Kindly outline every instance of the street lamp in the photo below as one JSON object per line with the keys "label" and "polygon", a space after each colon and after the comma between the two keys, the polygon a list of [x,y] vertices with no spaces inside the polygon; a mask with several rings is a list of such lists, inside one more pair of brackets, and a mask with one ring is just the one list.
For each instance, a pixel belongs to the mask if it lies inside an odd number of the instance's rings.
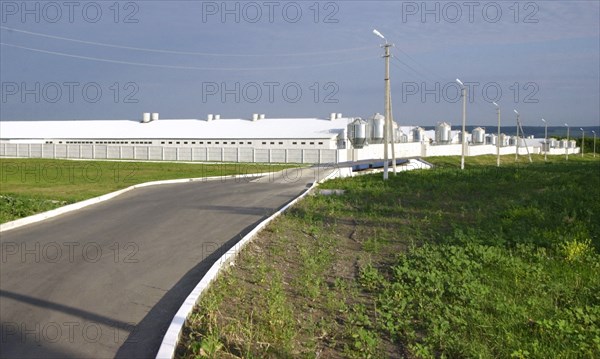
{"label": "street lamp", "polygon": [[567,123],[563,124],[567,127],[567,141],[565,147],[566,157],[567,162],[568,160],[568,151],[569,141],[569,137],[570,129],[568,124]]}
{"label": "street lamp", "polygon": [[592,131],[593,135],[593,156],[595,159],[596,155],[596,133],[593,129]]}
{"label": "street lamp", "polygon": [[515,162],[516,162],[518,158],[519,142],[519,131],[520,117],[519,113],[515,108],[514,111],[515,112],[517,116],[516,133],[516,137],[515,146],[516,144],[515,153]]}
{"label": "street lamp", "polygon": [[466,110],[467,92],[466,88],[461,80],[457,78],[456,81],[459,85],[461,88],[461,92],[463,99],[463,104],[462,127],[462,142],[461,163],[461,170],[465,169],[464,168],[464,162],[466,142]]}
{"label": "street lamp", "polygon": [[582,137],[581,152],[581,156],[584,157],[584,150],[585,136],[583,128],[580,128],[580,129],[582,132]]}
{"label": "street lamp", "polygon": [[500,129],[501,125],[500,124],[501,117],[500,110],[500,106],[495,102],[493,102],[493,105],[496,107],[498,120],[498,129],[496,142],[497,148],[497,167],[500,167]]}
{"label": "street lamp", "polygon": [[389,140],[389,136],[391,123],[389,123],[391,119],[391,108],[390,101],[391,97],[390,80],[390,68],[389,63],[390,55],[390,51],[389,49],[392,45],[388,43],[387,39],[378,31],[375,28],[372,33],[379,37],[385,41],[385,44],[381,46],[384,47],[385,51],[384,57],[385,59],[385,87],[384,102],[385,106],[384,139],[384,168],[383,179],[386,180],[388,179],[389,164],[388,146]]}
{"label": "street lamp", "polygon": [[544,122],[545,128],[545,132],[544,149],[544,157],[545,163],[547,160],[547,153],[549,149],[549,146],[547,138],[547,122],[542,117],[542,122]]}

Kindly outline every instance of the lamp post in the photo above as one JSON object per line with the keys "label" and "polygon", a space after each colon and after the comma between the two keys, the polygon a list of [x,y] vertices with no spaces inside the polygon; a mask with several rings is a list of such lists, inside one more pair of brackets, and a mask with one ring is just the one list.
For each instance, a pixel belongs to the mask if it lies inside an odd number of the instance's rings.
{"label": "lamp post", "polygon": [[519,141],[519,131],[520,119],[520,115],[519,113],[515,108],[514,111],[516,114],[517,115],[516,120],[516,139],[515,143],[516,147],[515,152],[515,163],[518,159]]}
{"label": "lamp post", "polygon": [[593,156],[595,159],[596,155],[596,133],[593,129],[592,131],[593,135]]}
{"label": "lamp post", "polygon": [[547,154],[549,147],[548,141],[547,138],[547,122],[542,117],[542,122],[544,122],[545,127],[545,131],[544,148],[544,157],[545,163],[547,160]]}
{"label": "lamp post", "polygon": [[581,156],[584,157],[584,150],[585,136],[583,128],[580,128],[580,129],[582,132],[582,137],[581,152]]}
{"label": "lamp post", "polygon": [[459,85],[461,87],[461,91],[463,99],[463,103],[462,124],[462,141],[461,162],[461,170],[464,170],[465,155],[466,141],[466,110],[467,92],[466,88],[461,80],[457,78],[456,81]]}
{"label": "lamp post", "polygon": [[568,162],[568,151],[569,141],[569,137],[570,129],[568,124],[566,122],[565,125],[567,128],[567,140],[565,148],[566,155],[566,159]]}
{"label": "lamp post", "polygon": [[495,102],[493,102],[493,104],[496,108],[497,112],[498,122],[497,141],[496,145],[497,149],[497,167],[500,167],[500,126],[501,128],[500,119],[501,121],[500,106]]}
{"label": "lamp post", "polygon": [[384,36],[378,31],[374,28],[373,33],[385,41],[385,44],[381,46],[384,47],[385,51],[384,57],[385,59],[385,87],[384,102],[385,106],[384,139],[384,168],[383,179],[386,180],[388,179],[389,164],[388,146],[389,142],[389,122],[391,119],[390,92],[391,94],[390,85],[390,69],[389,65],[390,53],[389,48],[393,45],[388,43]]}

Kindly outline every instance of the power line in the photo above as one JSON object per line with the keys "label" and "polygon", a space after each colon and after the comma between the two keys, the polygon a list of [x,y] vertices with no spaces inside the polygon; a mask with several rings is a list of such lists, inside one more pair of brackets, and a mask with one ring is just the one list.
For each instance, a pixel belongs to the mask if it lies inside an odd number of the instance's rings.
{"label": "power line", "polygon": [[231,54],[215,53],[193,52],[170,50],[136,47],[112,44],[100,42],[89,41],[76,39],[29,31],[12,28],[4,26],[0,26],[1,29],[30,35],[59,40],[85,44],[90,45],[106,47],[122,49],[158,53],[183,55],[202,56],[225,57],[284,57],[307,56],[324,55],[360,51],[374,48],[373,46],[341,49],[317,52],[294,53],[280,54]]}
{"label": "power line", "polygon": [[252,67],[248,68],[240,67],[238,68],[234,67],[230,68],[220,67],[205,67],[187,66],[173,65],[155,64],[134,62],[93,57],[77,55],[28,47],[12,44],[0,42],[0,45],[10,47],[36,52],[72,58],[101,62],[139,66],[188,70],[213,71],[252,71],[275,70],[287,70],[308,68],[315,67],[330,66],[349,63],[360,62],[374,59],[374,57],[362,58],[345,61],[334,62],[326,63],[290,66],[274,67]]}

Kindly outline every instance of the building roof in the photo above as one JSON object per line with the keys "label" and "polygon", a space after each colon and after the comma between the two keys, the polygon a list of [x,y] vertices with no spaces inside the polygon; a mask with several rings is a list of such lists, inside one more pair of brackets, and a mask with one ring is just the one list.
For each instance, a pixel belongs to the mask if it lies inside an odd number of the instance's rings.
{"label": "building roof", "polygon": [[211,121],[196,119],[161,119],[147,123],[131,120],[80,120],[46,121],[0,121],[0,139],[66,139],[70,138],[87,139],[128,139],[133,138],[148,139],[191,138],[212,139],[236,139],[240,138],[267,139],[279,138],[284,139],[299,139],[303,138],[322,139],[332,139],[345,130],[350,119],[342,118],[332,120],[313,118],[268,118],[255,121],[244,119],[220,119]]}

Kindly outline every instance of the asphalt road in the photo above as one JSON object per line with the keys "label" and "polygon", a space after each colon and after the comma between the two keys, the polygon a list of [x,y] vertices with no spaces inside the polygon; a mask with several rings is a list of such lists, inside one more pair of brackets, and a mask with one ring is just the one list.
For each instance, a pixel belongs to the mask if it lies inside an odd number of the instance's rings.
{"label": "asphalt road", "polygon": [[140,188],[104,202],[42,222],[0,233],[0,358],[151,358],[155,356],[167,327],[178,308],[204,274],[217,259],[260,221],[304,191],[310,184],[328,172],[323,170],[303,169],[256,179],[196,182]]}

